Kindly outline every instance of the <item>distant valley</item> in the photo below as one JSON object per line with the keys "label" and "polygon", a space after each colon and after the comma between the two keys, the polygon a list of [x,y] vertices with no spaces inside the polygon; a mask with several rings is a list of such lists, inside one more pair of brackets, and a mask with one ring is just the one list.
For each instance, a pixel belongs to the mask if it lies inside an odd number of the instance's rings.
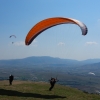
{"label": "distant valley", "polygon": [[[57,77],[59,80],[58,84],[64,85],[68,85],[72,87],[75,87],[82,90],[90,92],[95,92],[95,90],[100,90],[100,59],[90,59],[82,61],[79,61],[71,59],[63,59],[46,56],[37,57],[33,56],[34,57],[29,57],[21,59],[4,60],[0,60],[0,80],[4,80],[8,79],[9,75],[12,74],[15,76],[15,80],[26,80],[39,81],[43,81],[48,82],[48,80],[52,77]],[[88,73],[90,72],[95,73],[95,75],[91,74]]]}

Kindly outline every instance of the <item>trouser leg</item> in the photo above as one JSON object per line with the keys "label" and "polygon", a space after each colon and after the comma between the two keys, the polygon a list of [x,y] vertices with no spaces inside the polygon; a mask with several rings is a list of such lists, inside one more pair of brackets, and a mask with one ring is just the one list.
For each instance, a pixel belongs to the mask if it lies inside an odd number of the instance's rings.
{"label": "trouser leg", "polygon": [[49,89],[51,91],[54,86],[53,84]]}

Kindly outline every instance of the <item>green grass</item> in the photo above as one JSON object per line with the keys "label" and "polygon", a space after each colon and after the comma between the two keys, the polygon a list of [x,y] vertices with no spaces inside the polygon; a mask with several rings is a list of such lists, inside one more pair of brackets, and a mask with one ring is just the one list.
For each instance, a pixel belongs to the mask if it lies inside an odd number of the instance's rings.
{"label": "green grass", "polygon": [[7,85],[9,84],[8,81],[0,81],[0,100],[100,100],[100,95],[95,94],[91,94],[85,93],[77,89],[69,87],[63,86],[56,84],[52,91],[50,91],[48,90],[50,86],[49,83],[39,82],[22,81],[14,81],[12,86]]}

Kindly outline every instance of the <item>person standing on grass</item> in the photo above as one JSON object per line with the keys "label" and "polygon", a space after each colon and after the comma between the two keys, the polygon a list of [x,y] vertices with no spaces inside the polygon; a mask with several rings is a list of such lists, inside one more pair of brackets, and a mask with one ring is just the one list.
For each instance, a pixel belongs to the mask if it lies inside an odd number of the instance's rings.
{"label": "person standing on grass", "polygon": [[9,78],[9,85],[12,85],[13,79],[14,81],[14,76],[12,75],[10,75]]}

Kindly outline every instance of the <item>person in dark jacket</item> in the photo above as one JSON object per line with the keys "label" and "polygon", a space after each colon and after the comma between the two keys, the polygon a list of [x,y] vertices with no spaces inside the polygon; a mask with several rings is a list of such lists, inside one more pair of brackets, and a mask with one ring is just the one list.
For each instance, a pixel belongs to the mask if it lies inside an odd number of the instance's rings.
{"label": "person in dark jacket", "polygon": [[56,79],[51,77],[50,81],[49,79],[51,87],[50,86],[49,90],[50,92],[53,88],[56,82],[58,81],[56,77]]}
{"label": "person in dark jacket", "polygon": [[10,75],[9,78],[9,85],[12,85],[13,79],[14,81],[14,76],[12,75]]}

